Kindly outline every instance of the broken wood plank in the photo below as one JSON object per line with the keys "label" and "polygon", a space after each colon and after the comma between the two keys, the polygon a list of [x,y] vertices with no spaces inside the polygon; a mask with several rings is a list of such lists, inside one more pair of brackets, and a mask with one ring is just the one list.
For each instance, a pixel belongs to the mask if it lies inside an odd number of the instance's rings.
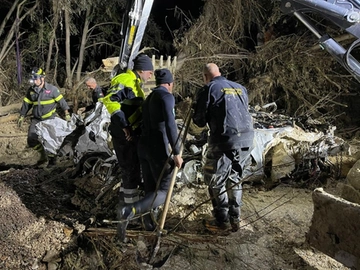
{"label": "broken wood plank", "polygon": [[27,135],[27,133],[19,133],[15,134],[0,134],[0,138],[7,138],[22,137],[26,137]]}

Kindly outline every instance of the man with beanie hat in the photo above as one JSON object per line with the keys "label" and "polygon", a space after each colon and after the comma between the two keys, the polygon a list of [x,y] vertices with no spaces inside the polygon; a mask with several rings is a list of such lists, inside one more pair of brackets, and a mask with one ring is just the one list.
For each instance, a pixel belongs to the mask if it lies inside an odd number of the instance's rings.
{"label": "man with beanie hat", "polygon": [[151,61],[149,57],[148,56],[144,54],[140,54],[134,59],[134,63],[133,70],[140,71],[144,71],[153,70],[153,66]]}
{"label": "man with beanie hat", "polygon": [[[119,218],[122,222],[119,223],[118,230],[119,239],[123,241],[125,238],[126,228],[129,221],[136,214],[143,214],[147,213],[143,218],[143,224],[146,230],[154,230],[155,226],[152,220],[150,211],[163,204],[166,198],[171,180],[171,176],[174,166],[181,167],[183,160],[180,154],[180,144],[178,141],[178,132],[174,114],[175,100],[172,94],[173,84],[173,77],[171,73],[168,69],[159,69],[155,71],[156,86],[152,91],[143,104],[142,115],[143,119],[142,128],[142,132],[138,148],[138,154],[140,161],[144,183],[145,197],[137,202],[123,207],[119,210]],[[172,158],[169,158],[169,144],[172,150]]]}
{"label": "man with beanie hat", "polygon": [[111,135],[114,148],[118,161],[119,166],[121,170],[122,185],[120,189],[120,204],[129,204],[139,200],[138,186],[141,182],[140,166],[137,154],[137,145],[140,134],[141,112],[141,106],[145,98],[145,94],[142,88],[143,83],[149,80],[153,73],[153,66],[150,58],[144,54],[140,54],[134,60],[134,69],[121,73],[112,78],[110,88],[103,99],[103,103],[111,115],[111,122],[109,127],[109,131]]}

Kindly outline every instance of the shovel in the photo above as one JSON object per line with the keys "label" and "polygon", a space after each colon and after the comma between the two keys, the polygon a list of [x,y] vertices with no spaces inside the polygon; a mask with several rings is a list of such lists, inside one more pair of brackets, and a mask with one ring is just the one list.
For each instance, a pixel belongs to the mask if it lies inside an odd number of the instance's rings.
{"label": "shovel", "polygon": [[[150,258],[149,262],[151,262],[155,257],[160,247],[160,243],[161,235],[166,232],[163,230],[167,213],[168,211],[171,198],[176,178],[179,168],[175,166],[174,170],[173,171],[171,180],[169,188],[164,205],[163,211],[157,229],[157,239],[156,244],[154,248],[152,256]],[[192,109],[190,113],[191,114],[189,114],[185,124],[185,129],[184,131],[180,149],[180,156],[182,155],[184,144],[189,127],[191,119],[192,119]]]}

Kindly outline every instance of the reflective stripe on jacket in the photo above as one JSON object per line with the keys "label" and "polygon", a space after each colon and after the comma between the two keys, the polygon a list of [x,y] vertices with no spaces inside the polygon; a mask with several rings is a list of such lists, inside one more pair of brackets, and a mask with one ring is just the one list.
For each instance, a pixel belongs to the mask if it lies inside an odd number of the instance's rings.
{"label": "reflective stripe on jacket", "polygon": [[32,87],[28,90],[27,94],[23,100],[22,106],[20,110],[20,115],[25,116],[30,109],[33,108],[33,112],[32,113],[34,117],[41,120],[48,119],[55,116],[57,104],[58,102],[63,110],[69,110],[69,106],[58,89],[58,88],[52,85],[45,82],[43,88],[39,89],[36,87]]}
{"label": "reflective stripe on jacket", "polygon": [[141,120],[141,107],[142,103],[145,98],[145,94],[141,86],[141,79],[131,70],[127,70],[127,73],[122,73],[113,78],[111,82],[111,86],[106,95],[103,99],[103,103],[112,117],[120,117],[121,128],[122,128],[128,125],[132,126],[133,129],[137,128],[140,124]]}

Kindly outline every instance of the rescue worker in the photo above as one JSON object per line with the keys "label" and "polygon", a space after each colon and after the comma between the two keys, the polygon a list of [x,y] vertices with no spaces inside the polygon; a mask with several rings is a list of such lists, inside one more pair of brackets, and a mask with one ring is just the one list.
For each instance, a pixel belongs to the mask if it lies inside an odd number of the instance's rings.
{"label": "rescue worker", "polygon": [[207,229],[214,232],[221,230],[226,230],[230,229],[230,224],[233,231],[237,231],[239,228],[241,212],[240,208],[242,204],[242,187],[241,182],[245,163],[248,163],[253,142],[254,136],[253,124],[251,115],[248,110],[248,96],[246,88],[239,84],[226,79],[221,74],[217,65],[213,63],[209,63],[204,66],[203,74],[205,85],[197,94],[196,101],[194,108],[193,122],[200,127],[204,127],[207,123],[209,127],[208,147],[203,168],[204,180],[208,187],[209,194],[212,199],[213,213],[215,219],[205,220],[204,224]]}
{"label": "rescue worker", "polygon": [[134,60],[133,70],[128,69],[125,73],[121,73],[112,78],[110,87],[107,94],[103,99],[103,103],[106,107],[111,116],[111,122],[109,127],[109,131],[112,137],[112,141],[121,171],[122,185],[120,192],[120,203],[128,204],[139,200],[139,194],[138,187],[141,183],[140,166],[137,154],[137,146],[141,129],[140,130],[141,116],[141,106],[145,98],[145,94],[142,88],[143,83],[150,79],[153,73],[153,66],[150,58],[144,54],[140,54]]}
{"label": "rescue worker", "polygon": [[90,77],[85,80],[85,83],[88,89],[92,90],[92,100],[93,104],[91,105],[95,105],[99,100],[101,103],[104,97],[104,93],[103,90],[97,83],[96,79],[92,77]]}
{"label": "rescue worker", "polygon": [[56,165],[56,155],[47,155],[41,143],[39,142],[35,127],[37,123],[41,122],[41,121],[55,118],[56,113],[57,102],[64,111],[66,120],[70,122],[71,118],[69,112],[69,107],[67,103],[57,87],[46,82],[45,81],[45,72],[40,68],[34,68],[32,72],[30,83],[32,84],[23,100],[22,106],[20,110],[20,115],[18,121],[18,127],[22,126],[25,116],[32,107],[32,116],[31,123],[29,127],[27,140],[28,146],[40,152],[40,158],[36,165],[40,165],[44,163],[48,160],[48,167]]}
{"label": "rescue worker", "polygon": [[87,112],[95,108],[97,101],[102,102],[105,95],[105,91],[98,85],[95,78],[91,77],[85,79],[85,84],[88,89],[91,90],[91,94],[92,100],[91,104],[85,107],[79,108],[78,113],[79,114]]}
{"label": "rescue worker", "polygon": [[[145,197],[133,204],[122,207],[119,212],[119,218],[124,221],[118,225],[119,238],[123,241],[125,238],[126,228],[129,221],[135,214],[144,214],[164,203],[170,186],[172,171],[176,165],[179,169],[183,162],[180,152],[180,140],[178,140],[178,130],[176,125],[174,112],[175,100],[172,94],[173,84],[173,77],[171,73],[168,69],[159,69],[155,71],[156,87],[152,91],[143,104],[142,113],[143,120],[142,131],[138,148],[138,154],[140,161],[144,183]],[[145,230],[153,230],[156,229],[149,213],[143,217]],[[172,157],[170,159],[169,144],[172,150]]]}

